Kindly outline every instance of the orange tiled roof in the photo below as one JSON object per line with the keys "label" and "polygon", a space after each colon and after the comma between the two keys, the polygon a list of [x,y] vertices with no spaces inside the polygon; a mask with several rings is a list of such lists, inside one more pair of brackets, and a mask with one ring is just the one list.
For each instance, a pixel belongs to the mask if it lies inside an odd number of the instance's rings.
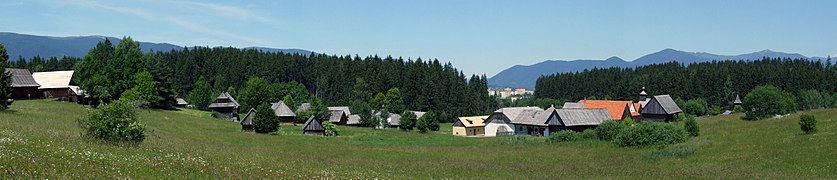
{"label": "orange tiled roof", "polygon": [[[626,106],[634,105],[632,101],[624,101],[602,100],[580,100],[579,103],[585,103],[584,109],[589,109],[606,108],[613,118],[613,119],[620,120],[623,115]],[[639,112],[635,108],[630,110],[632,115],[630,116],[634,117],[639,116]]]}

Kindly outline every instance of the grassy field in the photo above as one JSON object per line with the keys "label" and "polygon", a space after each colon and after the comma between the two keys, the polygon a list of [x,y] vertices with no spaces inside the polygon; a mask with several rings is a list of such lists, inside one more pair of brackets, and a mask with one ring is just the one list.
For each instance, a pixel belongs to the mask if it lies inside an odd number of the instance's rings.
{"label": "grassy field", "polygon": [[[158,177],[179,178],[281,178],[393,179],[416,178],[491,179],[620,178],[645,179],[649,178],[752,179],[776,178],[781,179],[837,179],[837,121],[837,109],[818,110],[795,114],[786,117],[752,122],[740,120],[740,115],[710,117],[699,120],[702,135],[685,143],[662,148],[619,148],[610,143],[592,140],[568,143],[548,144],[540,137],[463,138],[450,135],[450,124],[444,124],[442,131],[424,134],[394,130],[341,127],[342,135],[338,137],[322,137],[301,135],[301,126],[282,126],[280,135],[241,133],[239,124],[210,118],[209,113],[190,110],[171,111],[141,110],[140,119],[151,129],[146,140],[138,145],[118,145],[84,140],[79,137],[81,132],[76,120],[84,117],[88,109],[81,105],[43,100],[33,101],[16,101],[10,111],[0,112],[0,179],[27,177],[77,178],[82,177],[126,178]],[[817,116],[819,132],[812,135],[803,135],[797,123],[801,113]]]}

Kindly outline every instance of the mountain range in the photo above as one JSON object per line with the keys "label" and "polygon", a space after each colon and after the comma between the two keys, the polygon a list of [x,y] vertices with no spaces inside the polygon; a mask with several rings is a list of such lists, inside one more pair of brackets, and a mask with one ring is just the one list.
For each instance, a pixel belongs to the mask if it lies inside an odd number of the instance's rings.
{"label": "mountain range", "polygon": [[646,65],[664,63],[674,61],[686,64],[711,61],[716,60],[756,60],[764,57],[779,58],[803,58],[816,60],[818,59],[823,60],[827,58],[819,57],[807,57],[803,55],[795,53],[787,53],[768,50],[738,55],[720,55],[703,52],[688,52],[671,49],[665,49],[658,52],[652,53],[638,58],[632,61],[627,61],[615,56],[604,60],[549,60],[531,65],[516,65],[504,70],[490,78],[488,82],[490,87],[509,87],[518,88],[520,87],[530,89],[534,88],[536,80],[543,75],[548,75],[557,73],[574,72],[581,71],[595,67],[603,68],[614,67],[634,67]]}
{"label": "mountain range", "polygon": [[[0,41],[8,51],[9,59],[13,61],[17,60],[19,56],[21,56],[28,59],[35,56],[46,57],[60,57],[67,56],[83,58],[91,48],[95,47],[98,42],[108,39],[114,44],[118,44],[121,40],[120,38],[101,36],[83,36],[61,37],[43,36],[13,33],[9,32],[0,32]],[[138,42],[143,52],[148,52],[152,50],[157,51],[162,51],[179,50],[185,47],[167,43]],[[311,51],[300,49],[281,49],[261,47],[246,47],[242,49],[255,49],[263,51],[272,52],[297,53],[307,55],[311,53]]]}

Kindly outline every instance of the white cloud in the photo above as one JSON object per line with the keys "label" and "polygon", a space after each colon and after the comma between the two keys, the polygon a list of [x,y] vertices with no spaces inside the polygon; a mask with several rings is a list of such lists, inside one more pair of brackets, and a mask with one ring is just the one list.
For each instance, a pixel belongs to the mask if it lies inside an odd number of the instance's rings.
{"label": "white cloud", "polygon": [[264,22],[272,22],[269,18],[263,16],[250,10],[234,6],[228,5],[210,3],[200,2],[185,2],[188,4],[205,8],[210,9],[216,11],[216,14],[220,14],[220,15],[237,19],[242,20],[252,19]]}

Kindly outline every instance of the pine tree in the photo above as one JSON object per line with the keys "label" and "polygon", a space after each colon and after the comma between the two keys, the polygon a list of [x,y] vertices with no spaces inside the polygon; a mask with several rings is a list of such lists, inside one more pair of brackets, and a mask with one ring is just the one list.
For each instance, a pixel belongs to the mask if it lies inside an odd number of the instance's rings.
{"label": "pine tree", "polygon": [[412,111],[404,111],[401,115],[400,121],[399,128],[406,131],[412,130],[416,125],[417,121],[416,116]]}
{"label": "pine tree", "polygon": [[0,43],[0,70],[3,70],[0,73],[0,111],[7,110],[12,103],[12,92],[11,83],[12,79],[11,74],[6,72],[4,69],[9,68],[9,64],[7,51],[4,46]]}
{"label": "pine tree", "polygon": [[254,131],[258,133],[268,133],[277,131],[280,126],[279,118],[274,115],[273,111],[268,103],[264,103],[260,105],[259,104],[256,110],[256,114],[253,120]]}

